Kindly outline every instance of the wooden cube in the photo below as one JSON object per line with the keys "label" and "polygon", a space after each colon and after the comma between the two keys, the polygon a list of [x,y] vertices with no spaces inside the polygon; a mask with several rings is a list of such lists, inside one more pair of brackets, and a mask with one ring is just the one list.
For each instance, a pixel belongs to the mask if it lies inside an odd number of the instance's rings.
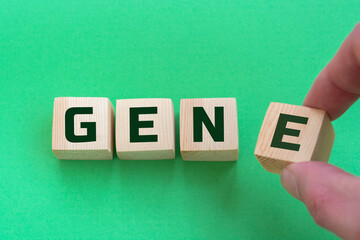
{"label": "wooden cube", "polygon": [[203,99],[182,99],[180,105],[180,147],[183,160],[196,161],[236,161],[238,158],[238,128],[236,98],[205,98]]}
{"label": "wooden cube", "polygon": [[113,159],[114,112],[113,107],[108,98],[86,97],[59,97],[54,100],[53,120],[52,147],[53,152],[58,159],[83,160],[109,160]]}
{"label": "wooden cube", "polygon": [[328,162],[335,137],[335,133],[331,122],[325,111],[317,109],[280,103],[271,103],[268,109],[260,131],[255,151],[255,155],[260,163],[267,171],[280,174],[287,165],[293,163],[314,160]]}
{"label": "wooden cube", "polygon": [[124,160],[150,160],[171,159],[175,159],[175,120],[173,104],[171,99],[125,99],[116,101],[116,149],[119,159]]}

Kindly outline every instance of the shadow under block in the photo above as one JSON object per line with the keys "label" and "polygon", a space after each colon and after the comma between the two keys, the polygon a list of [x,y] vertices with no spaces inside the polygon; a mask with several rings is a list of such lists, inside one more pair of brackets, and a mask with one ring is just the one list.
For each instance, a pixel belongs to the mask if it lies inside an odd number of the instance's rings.
{"label": "shadow under block", "polygon": [[117,100],[116,105],[116,149],[119,159],[124,160],[150,160],[171,159],[175,159],[175,119],[173,103],[171,99],[153,99],[127,99]]}
{"label": "shadow under block", "polygon": [[182,99],[180,105],[180,149],[183,160],[190,161],[237,161],[238,157],[238,125],[236,99],[234,98],[205,98],[203,99]]}
{"label": "shadow under block", "polygon": [[260,132],[255,150],[255,155],[260,163],[267,171],[280,174],[285,167],[292,163],[307,161],[319,161],[328,162],[335,137],[335,133],[331,122],[325,111],[317,109],[280,103],[271,103],[266,113]]}
{"label": "shadow under block", "polygon": [[54,100],[53,118],[52,147],[53,152],[58,159],[81,160],[109,160],[113,159],[114,133],[114,112],[112,104],[108,98],[82,97],[59,97]]}

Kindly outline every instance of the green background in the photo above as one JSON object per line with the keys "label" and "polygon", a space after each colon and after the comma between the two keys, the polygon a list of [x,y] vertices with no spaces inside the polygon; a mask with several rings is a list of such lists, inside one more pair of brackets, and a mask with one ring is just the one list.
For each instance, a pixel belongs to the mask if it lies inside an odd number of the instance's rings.
{"label": "green background", "polygon": [[[331,58],[347,35],[359,20],[360,6],[359,1],[276,1],[221,1],[217,0],[189,1],[100,1],[1,1],[0,6],[0,130],[1,134],[0,187],[0,239],[7,239],[111,239],[116,238],[145,239],[337,239],[334,235],[317,226],[303,205],[291,197],[281,186],[279,176],[264,171],[253,154],[260,127],[269,103],[273,101],[300,105],[316,76]],[[176,119],[176,159],[168,161],[121,161],[115,156],[112,161],[58,161],[51,152],[51,145],[53,99],[58,96],[87,96],[108,97],[114,105],[117,98],[171,98],[174,104]],[[207,97],[237,97],[239,134],[239,160],[235,163],[211,162],[184,162],[179,155],[179,104],[181,98],[203,98]],[[356,175],[360,175],[359,118],[359,101],[342,117],[334,122],[336,138],[330,162]]]}

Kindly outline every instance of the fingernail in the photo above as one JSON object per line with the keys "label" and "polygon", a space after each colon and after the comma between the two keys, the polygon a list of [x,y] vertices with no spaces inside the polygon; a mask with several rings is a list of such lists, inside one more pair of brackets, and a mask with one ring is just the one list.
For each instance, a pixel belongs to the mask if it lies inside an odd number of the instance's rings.
{"label": "fingernail", "polygon": [[285,168],[282,173],[281,176],[281,182],[283,186],[286,190],[288,192],[294,197],[300,200],[300,196],[298,190],[297,182],[295,177],[291,171],[286,168]]}

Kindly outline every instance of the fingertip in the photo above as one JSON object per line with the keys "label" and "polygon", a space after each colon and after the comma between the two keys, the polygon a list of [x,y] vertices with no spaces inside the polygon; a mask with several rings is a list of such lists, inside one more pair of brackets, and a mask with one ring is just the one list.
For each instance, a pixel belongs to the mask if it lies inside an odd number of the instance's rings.
{"label": "fingertip", "polygon": [[289,167],[287,167],[282,171],[281,176],[281,183],[285,190],[295,198],[299,200],[301,200],[300,197],[298,190],[297,181],[295,177],[289,169]]}
{"label": "fingertip", "polygon": [[290,194],[304,203],[314,220],[317,224],[334,233],[343,239],[359,239],[360,233],[360,227],[359,223],[360,217],[360,190],[360,178],[348,173],[333,165],[323,162],[310,161],[306,162],[294,163],[287,166],[281,174],[281,182],[284,187]]}
{"label": "fingertip", "polygon": [[322,162],[309,161],[303,162],[295,163],[288,165],[283,171],[281,175],[281,182],[286,191],[288,191],[293,197],[306,203],[310,195],[312,195],[313,190],[319,187],[325,188],[327,184],[330,184],[334,182],[334,179],[338,178],[337,176],[341,177],[349,174],[338,168],[330,164]]}
{"label": "fingertip", "polygon": [[320,73],[314,82],[307,95],[304,100],[303,105],[309,107],[322,109],[327,112],[331,120],[334,120],[341,116],[351,105],[359,99],[360,95],[360,83],[359,79],[360,69],[360,43],[359,39],[360,33],[360,23],[358,23],[353,30],[345,40],[333,58]]}
{"label": "fingertip", "polygon": [[305,161],[307,162],[302,162],[291,164],[285,168],[293,174],[296,179],[306,179],[311,178],[313,182],[314,180],[318,179],[322,181],[327,178],[332,178],[340,174],[341,175],[346,175],[348,176],[352,174],[346,172],[339,168],[331,164],[325,162],[313,161]]}

